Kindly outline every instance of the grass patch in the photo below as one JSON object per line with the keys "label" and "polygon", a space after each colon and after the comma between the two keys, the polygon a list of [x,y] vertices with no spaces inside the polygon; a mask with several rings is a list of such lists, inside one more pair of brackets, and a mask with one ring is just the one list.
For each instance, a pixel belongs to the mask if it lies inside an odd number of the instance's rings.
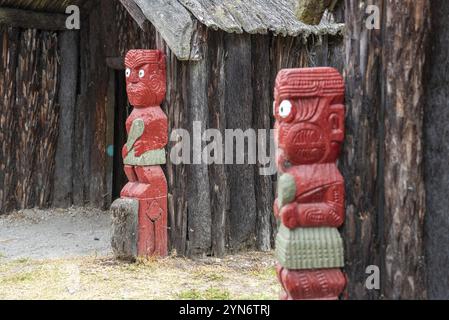
{"label": "grass patch", "polygon": [[181,292],[177,294],[177,298],[183,300],[226,300],[230,299],[230,294],[228,290],[215,288],[208,288],[210,289],[202,290],[192,289],[184,291]]}
{"label": "grass patch", "polygon": [[6,285],[11,285],[20,283],[28,281],[32,281],[34,277],[34,274],[31,272],[22,272],[14,274],[4,277],[3,276],[2,283]]}
{"label": "grass patch", "polygon": [[277,299],[279,288],[275,274],[268,266],[274,263],[270,254],[259,254],[256,261],[251,255],[242,254],[219,260],[204,260],[199,261],[176,257],[172,257],[156,260],[140,260],[135,263],[122,262],[111,258],[97,258],[93,257],[69,259],[36,261],[27,259],[21,259],[13,261],[1,261],[0,266],[0,299],[50,299],[77,300],[110,299],[114,300],[129,299],[154,299],[216,300],[227,299]]}
{"label": "grass patch", "polygon": [[267,280],[273,278],[273,277],[276,278],[277,276],[275,267],[270,266],[270,267],[257,268],[250,271],[250,274],[255,277],[259,278],[263,280]]}
{"label": "grass patch", "polygon": [[194,271],[193,276],[195,279],[203,281],[212,282],[221,282],[225,280],[225,277],[223,272],[217,271],[217,267],[202,267]]}

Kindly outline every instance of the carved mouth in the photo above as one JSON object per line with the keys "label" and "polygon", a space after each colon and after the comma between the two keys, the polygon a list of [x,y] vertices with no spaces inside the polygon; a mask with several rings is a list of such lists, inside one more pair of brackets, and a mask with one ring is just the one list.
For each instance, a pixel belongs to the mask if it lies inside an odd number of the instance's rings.
{"label": "carved mouth", "polygon": [[288,156],[293,159],[295,162],[303,164],[311,163],[320,161],[324,156],[326,149],[325,145],[321,143],[322,144],[306,145],[299,145],[292,149],[292,154]]}
{"label": "carved mouth", "polygon": [[326,151],[326,146],[323,141],[321,133],[318,130],[309,128],[302,129],[296,130],[289,135],[290,141],[290,148],[288,148],[289,158],[293,160],[294,162],[304,164],[320,161],[324,156]]}

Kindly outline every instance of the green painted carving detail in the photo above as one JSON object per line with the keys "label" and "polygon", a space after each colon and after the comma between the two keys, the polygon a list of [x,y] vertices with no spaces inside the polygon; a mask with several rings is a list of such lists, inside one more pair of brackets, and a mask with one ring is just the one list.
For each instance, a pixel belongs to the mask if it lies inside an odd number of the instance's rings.
{"label": "green painted carving detail", "polygon": [[337,229],[333,228],[301,228],[290,230],[281,223],[276,240],[276,256],[280,264],[287,269],[299,270],[310,269],[318,269],[339,268],[344,266],[344,252],[342,239]]}
{"label": "green painted carving detail", "polygon": [[128,135],[128,139],[126,145],[127,149],[130,150],[134,145],[137,140],[143,135],[145,127],[144,120],[140,119],[135,119],[132,124],[131,128]]}
{"label": "green painted carving detail", "polygon": [[156,150],[152,150],[145,153],[138,157],[136,157],[133,150],[128,154],[124,161],[124,165],[143,166],[162,165],[166,164],[166,156],[165,149],[160,149]]}
{"label": "green painted carving detail", "polygon": [[144,121],[141,119],[135,119],[132,124],[131,129],[130,129],[126,146],[129,151],[128,155],[124,158],[124,165],[143,166],[162,165],[166,164],[166,158],[165,149],[152,150],[148,151],[141,155],[139,157],[135,156],[135,150],[132,149],[137,140],[143,135],[145,127]]}
{"label": "green painted carving detail", "polygon": [[287,204],[293,202],[295,199],[296,191],[296,187],[295,180],[293,176],[289,174],[285,174],[281,175],[278,181],[278,201],[279,209],[280,209]]}

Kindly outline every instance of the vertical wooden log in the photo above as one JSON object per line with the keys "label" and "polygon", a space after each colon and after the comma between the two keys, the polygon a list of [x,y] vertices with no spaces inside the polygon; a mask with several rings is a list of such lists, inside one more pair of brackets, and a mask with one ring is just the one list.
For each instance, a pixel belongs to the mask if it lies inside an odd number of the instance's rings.
{"label": "vertical wooden log", "polygon": [[[424,285],[423,250],[422,242],[424,211],[424,193],[422,167],[423,71],[427,33],[429,3],[425,0],[417,1],[372,1],[380,10],[381,30],[369,30],[364,22],[366,8],[355,1],[346,0],[346,38],[347,54],[346,71],[348,112],[347,131],[342,174],[347,178],[347,221],[345,228],[347,270],[349,278],[349,297],[362,299],[383,297],[393,299],[425,298],[426,294]],[[365,269],[370,265],[380,266],[381,275],[381,291],[369,290],[364,285]]]}
{"label": "vertical wooden log", "polygon": [[[191,62],[188,69],[189,77],[189,87],[188,98],[189,104],[187,105],[189,129],[192,144],[191,146],[192,158],[193,163],[187,167],[188,177],[188,237],[189,241],[188,246],[188,254],[195,255],[209,253],[211,246],[211,228],[212,222],[210,202],[210,191],[208,171],[208,165],[203,162],[202,155],[202,151],[205,144],[202,140],[202,134],[206,130],[209,119],[208,108],[207,75],[208,73],[207,56],[201,60],[196,62]],[[198,28],[197,41],[206,47],[202,49],[207,51],[207,39],[208,35],[206,26],[202,26]]]}
{"label": "vertical wooden log", "polygon": [[[187,171],[186,164],[174,165],[169,157],[167,164],[167,176],[169,188],[168,203],[170,238],[170,245],[179,255],[185,255],[187,248],[188,204],[187,193],[188,195]],[[175,56],[167,50],[168,55],[167,72],[167,96],[164,107],[168,115],[169,123],[169,129],[172,133],[168,149],[168,154],[170,154],[174,146],[180,141],[181,137],[173,135],[173,130],[187,128],[188,111],[185,107],[187,100],[187,94],[186,89],[188,80],[187,64],[183,62],[179,62]]]}
{"label": "vertical wooden log", "polygon": [[449,299],[449,277],[447,277],[447,267],[449,263],[449,252],[446,247],[449,242],[449,198],[447,192],[447,184],[449,180],[449,140],[447,128],[449,121],[449,109],[446,104],[449,99],[449,73],[447,69],[449,62],[449,35],[447,31],[449,27],[449,2],[444,0],[432,1],[431,10],[431,18],[432,24],[431,41],[432,45],[427,61],[426,94],[427,100],[425,112],[425,144],[424,142],[426,196],[425,241],[428,288],[428,299]]}
{"label": "vertical wooden log", "polygon": [[89,39],[90,25],[88,15],[81,14],[81,18],[87,16],[81,23],[84,26],[80,31],[80,55],[79,62],[80,66],[79,71],[79,91],[75,108],[74,116],[75,120],[74,129],[73,174],[73,203],[77,206],[83,206],[88,204],[89,176],[90,168],[90,162],[89,158],[90,152],[90,147],[92,143],[92,124],[91,117],[92,111],[88,104],[88,90],[90,82],[89,77]]}
{"label": "vertical wooden log", "polygon": [[[249,35],[245,35],[225,34],[225,48],[227,56],[224,68],[226,82],[225,101],[227,129],[236,129],[245,131],[252,128],[253,118],[253,92],[251,82],[251,72],[252,68],[251,59],[251,39]],[[239,250],[245,247],[249,247],[254,246],[255,242],[257,214],[254,184],[254,165],[249,165],[247,159],[244,164],[236,165],[234,156],[232,165],[228,165],[228,183],[230,190],[229,235],[229,245],[232,250]],[[246,160],[249,150],[251,142],[246,138],[244,144],[245,150],[238,149],[235,141],[230,140],[234,145],[224,153],[229,156],[228,152],[234,155],[244,153]]]}
{"label": "vertical wooden log", "polygon": [[[226,82],[224,71],[224,67],[226,62],[224,46],[224,33],[209,31],[208,42],[208,50],[207,54],[209,59],[208,82],[209,128],[213,128],[219,131],[224,138],[227,125],[226,120],[225,95]],[[216,256],[222,256],[226,253],[227,241],[226,229],[230,204],[230,191],[228,185],[227,169],[225,164],[211,164],[209,168],[210,198],[211,204],[212,225],[211,229],[212,235],[212,253]]]}
{"label": "vertical wooden log", "polygon": [[[380,153],[384,151],[380,144],[383,138],[383,117],[381,117],[381,87],[378,77],[381,72],[381,31],[375,30],[368,30],[363,22],[365,8],[360,8],[358,2],[347,0],[346,5],[346,19],[347,23],[346,34],[346,103],[347,107],[345,148],[343,154],[342,167],[342,173],[346,180],[346,221],[344,227],[345,250],[346,266],[345,270],[349,278],[348,291],[350,299],[370,299],[379,298],[379,291],[365,289],[365,271],[368,265],[381,266],[380,249],[380,242],[383,237],[378,234],[383,216],[379,206],[382,202],[380,195],[383,183],[382,176],[383,164],[380,160]],[[381,1],[376,1],[376,5],[382,5]]]}
{"label": "vertical wooden log", "polygon": [[[273,184],[271,175],[261,175],[261,168],[268,168],[270,164],[274,167],[274,163],[266,164],[261,164],[260,154],[263,153],[263,157],[269,157],[271,153],[271,147],[270,130],[271,126],[272,106],[269,102],[271,98],[272,87],[270,85],[269,69],[270,63],[270,58],[269,43],[265,36],[252,36],[252,68],[251,72],[252,76],[253,92],[253,128],[259,130],[265,130],[266,138],[265,151],[258,150],[258,163],[255,169],[255,189],[257,213],[256,232],[256,246],[259,250],[266,251],[271,249],[271,228],[272,204],[274,200]],[[258,148],[261,148],[261,139],[258,142]],[[258,139],[262,138],[258,135]]]}
{"label": "vertical wooden log", "polygon": [[69,207],[73,202],[73,160],[74,142],[75,109],[77,93],[79,62],[79,32],[65,31],[60,33],[60,53],[61,75],[60,85],[63,90],[59,90],[58,100],[60,107],[59,132],[58,139],[58,143],[56,152],[53,194],[53,206],[60,207]]}
{"label": "vertical wooden log", "polygon": [[88,79],[87,102],[88,110],[91,114],[88,125],[92,131],[86,136],[93,140],[91,141],[89,158],[90,164],[88,179],[88,199],[90,204],[96,207],[106,208],[107,204],[107,199],[110,195],[111,190],[107,190],[106,177],[106,171],[108,160],[106,150],[106,142],[107,122],[106,118],[107,102],[107,92],[109,81],[108,76],[110,75],[106,63],[106,53],[103,40],[98,35],[103,33],[103,25],[101,19],[97,18],[101,16],[101,6],[97,5],[92,10],[89,16],[89,42]]}
{"label": "vertical wooden log", "polygon": [[385,205],[384,210],[385,218],[384,222],[385,258],[384,295],[391,299],[414,299],[426,297],[423,238],[424,230],[425,198],[423,167],[423,127],[424,101],[424,68],[427,46],[430,4],[428,0],[387,2],[384,19],[383,72],[384,97],[383,102],[385,112],[384,169]]}

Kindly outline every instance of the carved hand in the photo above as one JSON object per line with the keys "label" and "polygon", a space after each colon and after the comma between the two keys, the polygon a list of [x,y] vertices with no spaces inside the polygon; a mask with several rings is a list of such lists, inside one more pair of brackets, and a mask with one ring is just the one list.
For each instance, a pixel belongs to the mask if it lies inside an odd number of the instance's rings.
{"label": "carved hand", "polygon": [[129,152],[126,145],[124,145],[122,149],[122,156],[124,160],[127,156]]}
{"label": "carved hand", "polygon": [[146,141],[140,140],[134,144],[135,156],[138,157],[142,155],[143,154],[148,151],[148,147],[149,143]]}

